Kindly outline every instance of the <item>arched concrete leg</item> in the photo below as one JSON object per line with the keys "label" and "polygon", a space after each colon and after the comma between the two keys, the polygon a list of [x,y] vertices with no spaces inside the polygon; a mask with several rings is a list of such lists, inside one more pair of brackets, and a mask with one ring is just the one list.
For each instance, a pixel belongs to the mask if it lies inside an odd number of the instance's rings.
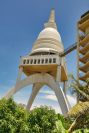
{"label": "arched concrete leg", "polygon": [[46,73],[42,74],[43,73],[39,74],[34,74],[30,76],[23,80],[19,81],[15,88],[12,89],[14,90],[9,91],[9,93],[5,96],[8,98],[12,96],[13,95],[22,88],[23,88],[31,84],[38,83],[46,84],[47,85],[54,90],[55,93],[57,97],[59,103],[62,110],[63,114],[66,114],[68,111],[68,105],[64,94],[62,90],[57,84],[53,77],[50,75]]}
{"label": "arched concrete leg", "polygon": [[56,80],[57,82],[61,82],[61,67],[62,66],[58,65],[57,68]]}
{"label": "arched concrete leg", "polygon": [[66,90],[67,84],[65,80],[63,83],[63,91],[66,96]]}
{"label": "arched concrete leg", "polygon": [[18,91],[16,89],[18,84],[21,80],[22,73],[23,71],[23,67],[20,67],[19,70],[17,78],[15,87],[11,88],[4,97],[7,99],[8,99]]}
{"label": "arched concrete leg", "polygon": [[43,84],[39,83],[37,83],[33,85],[32,92],[30,97],[28,101],[26,109],[29,110],[30,110],[31,107],[34,101],[34,100],[36,97],[40,89],[42,88]]}
{"label": "arched concrete leg", "polygon": [[63,114],[66,114],[67,113],[69,109],[67,101],[63,91],[59,86],[58,83],[56,83],[54,79],[52,78],[54,77],[50,77],[49,81],[48,82],[48,86],[54,90],[52,91],[54,91],[56,96],[58,100],[58,102],[61,108]]}
{"label": "arched concrete leg", "polygon": [[8,99],[14,95],[16,91],[15,87],[12,88],[8,91],[4,97],[7,99]]}
{"label": "arched concrete leg", "polygon": [[64,81],[63,84],[63,91],[65,95],[68,105],[68,106],[70,110],[70,106],[71,107],[66,94],[67,86],[67,81]]}
{"label": "arched concrete leg", "polygon": [[20,67],[19,70],[16,82],[16,85],[21,79],[21,78],[23,71],[23,67]]}

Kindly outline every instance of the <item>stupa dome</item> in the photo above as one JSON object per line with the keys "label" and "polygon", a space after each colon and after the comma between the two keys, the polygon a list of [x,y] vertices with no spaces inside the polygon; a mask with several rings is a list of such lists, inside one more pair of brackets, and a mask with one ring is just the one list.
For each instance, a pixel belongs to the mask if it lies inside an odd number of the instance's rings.
{"label": "stupa dome", "polygon": [[47,28],[45,28],[45,29],[41,31],[37,39],[46,38],[50,38],[51,40],[51,38],[56,40],[60,42],[61,42],[61,38],[60,35],[56,29],[49,27]]}
{"label": "stupa dome", "polygon": [[41,31],[35,43],[34,44],[33,49],[32,47],[32,52],[30,53],[46,52],[59,53],[63,52],[64,49],[63,46],[62,42],[61,37],[57,29],[57,27],[55,21],[55,14],[53,9],[51,12],[51,13],[48,23],[45,24],[45,28]]}

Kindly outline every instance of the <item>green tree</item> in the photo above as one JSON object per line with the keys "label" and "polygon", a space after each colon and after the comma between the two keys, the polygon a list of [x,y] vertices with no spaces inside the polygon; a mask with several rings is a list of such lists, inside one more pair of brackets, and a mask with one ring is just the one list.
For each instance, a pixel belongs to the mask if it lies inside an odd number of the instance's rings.
{"label": "green tree", "polygon": [[64,128],[67,129],[70,127],[71,121],[71,120],[67,118],[66,120],[66,117],[62,116],[64,115],[58,114],[57,114],[59,122],[60,121],[61,121]]}
{"label": "green tree", "polygon": [[76,129],[85,128],[89,128],[89,80],[86,81],[86,84],[81,84],[72,76],[73,81],[71,85],[72,88],[76,90],[78,94],[78,98],[79,102],[68,112],[68,117],[70,117],[73,122],[70,127],[68,131],[70,132],[68,133],[72,133],[72,131],[74,131]]}
{"label": "green tree", "polygon": [[32,132],[33,133],[51,133],[53,129],[54,130],[56,126],[56,124],[57,116],[54,110],[53,109],[46,106],[41,106],[40,108],[36,108],[30,112],[28,120],[29,126],[30,128],[31,126]]}
{"label": "green tree", "polygon": [[14,102],[12,98],[8,99],[9,100],[4,99],[0,100],[0,133],[18,133],[16,132],[21,133],[29,133],[29,130],[27,122],[27,113],[23,108],[19,106]]}
{"label": "green tree", "polygon": [[63,125],[62,121],[58,120],[56,123],[56,127],[52,133],[67,133],[67,132],[63,126]]}
{"label": "green tree", "polygon": [[80,129],[73,132],[74,133],[89,133],[89,129]]}

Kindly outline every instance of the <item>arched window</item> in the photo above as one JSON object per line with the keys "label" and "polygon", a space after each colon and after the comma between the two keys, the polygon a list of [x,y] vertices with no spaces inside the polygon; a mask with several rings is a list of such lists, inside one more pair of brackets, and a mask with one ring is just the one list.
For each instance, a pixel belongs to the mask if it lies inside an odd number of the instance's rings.
{"label": "arched window", "polygon": [[29,64],[29,58],[27,61],[27,64]]}
{"label": "arched window", "polygon": [[40,59],[38,59],[38,64],[40,64]]}
{"label": "arched window", "polygon": [[48,63],[48,59],[45,59],[45,63]]}
{"label": "arched window", "polygon": [[31,59],[30,63],[33,64],[33,59]]}
{"label": "arched window", "polygon": [[26,64],[26,60],[27,59],[23,60],[23,64]]}
{"label": "arched window", "polygon": [[34,64],[36,64],[36,59],[34,59]]}
{"label": "arched window", "polygon": [[52,63],[52,59],[50,57],[49,62],[50,63]]}
{"label": "arched window", "polygon": [[43,64],[44,63],[44,59],[42,59],[41,63]]}
{"label": "arched window", "polygon": [[53,63],[56,63],[56,58],[53,58]]}

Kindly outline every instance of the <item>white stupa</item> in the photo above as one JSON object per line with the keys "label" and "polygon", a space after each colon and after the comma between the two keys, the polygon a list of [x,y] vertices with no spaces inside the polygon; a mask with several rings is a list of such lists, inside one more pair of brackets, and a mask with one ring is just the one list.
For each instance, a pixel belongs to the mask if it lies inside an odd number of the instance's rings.
{"label": "white stupa", "polygon": [[[59,57],[60,53],[64,51],[63,45],[62,42],[61,37],[57,29],[56,23],[55,20],[55,14],[54,10],[52,10],[50,16],[48,23],[45,24],[44,28],[40,33],[38,37],[33,46],[31,53],[26,56],[22,57],[20,63],[19,67],[19,71],[15,87],[10,90],[6,95],[6,96],[4,97],[9,98],[17,92],[24,87],[29,86],[27,85],[33,84],[33,87],[32,92],[27,104],[27,110],[30,110],[32,104],[36,96],[41,88],[45,85],[49,86],[55,93],[55,94],[57,98],[63,114],[66,114],[68,110],[68,106],[67,101],[65,97],[65,95],[63,91],[60,87],[60,82],[64,82],[68,80],[67,77],[67,72],[66,65],[64,59],[64,57]],[[22,74],[23,72],[26,76],[26,78],[22,80],[21,78]]]}

